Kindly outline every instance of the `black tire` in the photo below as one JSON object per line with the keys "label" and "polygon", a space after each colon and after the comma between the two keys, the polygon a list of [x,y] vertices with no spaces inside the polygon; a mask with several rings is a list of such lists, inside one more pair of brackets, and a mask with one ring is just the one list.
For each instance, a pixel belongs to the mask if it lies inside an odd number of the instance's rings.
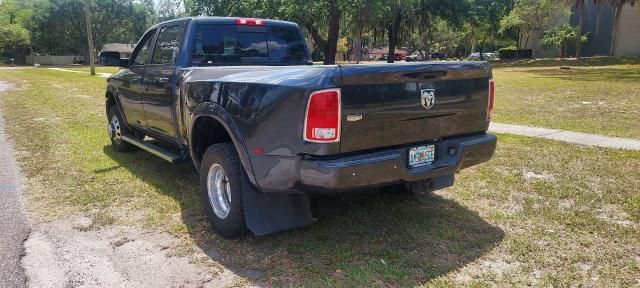
{"label": "black tire", "polygon": [[[236,151],[232,143],[221,143],[210,146],[205,152],[201,163],[200,172],[200,186],[201,196],[206,215],[213,228],[222,236],[228,238],[234,238],[245,234],[247,230],[245,221],[242,191],[242,176],[241,165]],[[210,200],[208,183],[210,170],[220,169],[214,165],[221,166],[228,182],[228,187],[230,191],[230,197],[224,197],[230,199],[228,214],[225,218],[216,214],[213,202],[216,200]]]}
{"label": "black tire", "polygon": [[[122,152],[128,152],[133,150],[134,146],[128,143],[119,138],[123,135],[131,135],[129,129],[127,128],[118,108],[116,105],[111,105],[108,110],[107,123],[110,128],[109,136],[113,147],[115,151]],[[117,124],[114,124],[115,121],[113,121],[114,117],[118,119]]]}

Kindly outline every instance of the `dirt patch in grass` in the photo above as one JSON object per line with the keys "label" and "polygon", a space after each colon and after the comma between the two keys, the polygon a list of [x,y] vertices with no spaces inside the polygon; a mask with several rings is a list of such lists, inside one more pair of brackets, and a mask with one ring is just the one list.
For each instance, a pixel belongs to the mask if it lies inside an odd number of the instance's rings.
{"label": "dirt patch in grass", "polygon": [[[0,72],[0,78],[20,84],[21,89],[0,95],[0,104],[5,114],[8,129],[19,152],[18,159],[28,182],[28,205],[36,224],[34,246],[44,249],[34,255],[51,255],[61,269],[46,275],[60,275],[68,283],[114,283],[100,277],[92,265],[82,266],[81,252],[97,259],[108,259],[109,267],[99,266],[115,273],[123,283],[134,285],[155,279],[175,285],[220,287],[225,285],[298,286],[324,287],[333,286],[548,286],[636,286],[640,272],[639,187],[640,153],[578,146],[545,140],[501,135],[495,157],[490,163],[458,173],[456,186],[436,193],[423,201],[417,201],[398,191],[367,192],[314,199],[316,224],[304,228],[259,238],[249,236],[235,240],[222,239],[212,232],[201,211],[197,189],[197,175],[190,164],[171,165],[144,152],[116,153],[110,148],[104,127],[104,80],[81,75],[40,69],[35,72]],[[68,244],[72,249],[67,259],[55,255],[65,255]],[[34,118],[57,119],[53,121],[33,121]],[[70,239],[81,239],[75,245]]]}

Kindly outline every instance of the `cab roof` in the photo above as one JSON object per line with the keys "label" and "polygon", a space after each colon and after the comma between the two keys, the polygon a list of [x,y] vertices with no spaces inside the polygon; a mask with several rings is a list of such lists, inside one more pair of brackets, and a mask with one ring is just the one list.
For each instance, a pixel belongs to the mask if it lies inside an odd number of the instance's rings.
{"label": "cab roof", "polygon": [[230,25],[232,24],[236,24],[236,20],[241,18],[252,19],[257,19],[262,20],[265,24],[269,26],[276,25],[287,25],[298,26],[297,23],[288,21],[268,19],[253,18],[245,17],[229,17],[207,16],[198,16],[196,17],[186,17],[175,19],[170,20],[159,23],[153,26],[159,26],[170,23],[174,22],[185,21],[193,21],[199,24],[226,24]]}

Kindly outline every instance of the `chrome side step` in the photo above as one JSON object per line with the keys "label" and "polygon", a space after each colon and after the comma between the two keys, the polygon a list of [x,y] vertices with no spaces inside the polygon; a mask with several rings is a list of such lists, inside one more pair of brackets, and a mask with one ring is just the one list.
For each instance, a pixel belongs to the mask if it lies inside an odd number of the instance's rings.
{"label": "chrome side step", "polygon": [[122,140],[131,144],[137,147],[163,159],[171,163],[175,163],[179,162],[184,159],[181,156],[151,143],[141,140],[126,135],[122,135]]}

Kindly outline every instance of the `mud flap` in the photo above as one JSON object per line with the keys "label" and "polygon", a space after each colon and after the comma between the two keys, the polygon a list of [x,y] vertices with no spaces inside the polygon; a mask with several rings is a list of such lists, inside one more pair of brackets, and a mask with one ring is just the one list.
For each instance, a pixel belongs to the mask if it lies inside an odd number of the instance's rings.
{"label": "mud flap", "polygon": [[256,235],[260,236],[282,231],[288,230],[312,224],[312,217],[309,196],[305,194],[266,195],[256,190],[249,181],[245,173],[242,173],[242,179],[244,210],[247,228]]}

